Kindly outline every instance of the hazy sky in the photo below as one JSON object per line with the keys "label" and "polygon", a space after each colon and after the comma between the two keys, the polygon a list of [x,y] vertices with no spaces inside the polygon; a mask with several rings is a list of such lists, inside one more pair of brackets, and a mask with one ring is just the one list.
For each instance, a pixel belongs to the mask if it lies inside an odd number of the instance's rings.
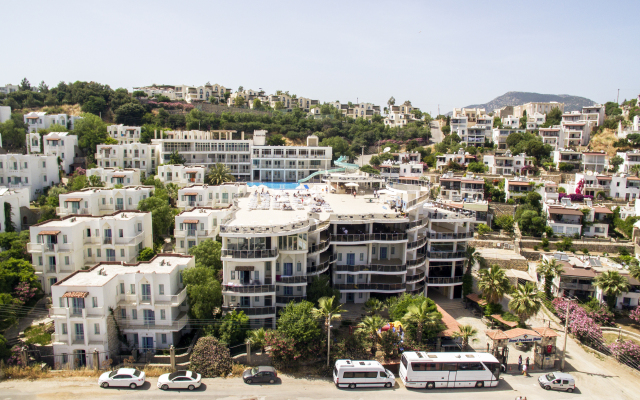
{"label": "hazy sky", "polygon": [[619,88],[621,100],[640,94],[640,47],[638,43],[640,1],[470,1],[254,1],[58,1],[0,1],[2,50],[0,84],[17,83],[26,76],[34,86],[43,79],[50,86],[62,81],[90,80],[128,89],[153,83],[202,85],[208,81],[232,88],[262,89],[269,93],[282,90],[323,101],[367,101],[384,105],[392,94],[398,102],[410,100],[424,111],[436,113],[439,103],[442,112],[475,103],[483,103],[510,90],[583,96],[598,102],[615,100]]}

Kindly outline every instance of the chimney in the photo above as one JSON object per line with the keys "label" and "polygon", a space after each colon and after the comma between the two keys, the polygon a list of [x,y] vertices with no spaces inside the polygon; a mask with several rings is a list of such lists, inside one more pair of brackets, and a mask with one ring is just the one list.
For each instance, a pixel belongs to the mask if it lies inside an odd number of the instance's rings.
{"label": "chimney", "polygon": [[244,140],[244,131],[241,131],[241,140]]}

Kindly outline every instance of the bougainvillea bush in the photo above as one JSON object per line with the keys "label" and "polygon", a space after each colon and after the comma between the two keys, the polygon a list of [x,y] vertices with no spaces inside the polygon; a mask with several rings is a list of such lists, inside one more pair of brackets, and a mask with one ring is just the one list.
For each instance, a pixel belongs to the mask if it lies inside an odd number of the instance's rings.
{"label": "bougainvillea bush", "polygon": [[637,344],[630,340],[625,341],[617,341],[609,345],[609,348],[615,357],[622,363],[631,366],[635,368],[639,368],[640,362],[640,345]]}
{"label": "bougainvillea bush", "polygon": [[632,320],[640,324],[640,306],[638,307],[637,307],[632,311],[631,311],[630,315],[629,315]]}
{"label": "bougainvillea bush", "polygon": [[575,335],[581,342],[585,342],[597,347],[601,346],[603,342],[603,335],[600,327],[587,313],[585,309],[574,302],[570,302],[562,298],[556,298],[551,302],[556,310],[558,317],[564,321],[566,317],[567,307],[569,307],[569,322],[568,326],[569,332]]}
{"label": "bougainvillea bush", "polygon": [[284,333],[274,330],[270,330],[265,333],[265,342],[272,359],[273,366],[277,369],[290,368],[296,365],[301,357],[301,353],[296,348],[296,342],[294,339],[287,337]]}
{"label": "bougainvillea bush", "polygon": [[204,377],[208,377],[227,376],[232,370],[232,362],[229,350],[225,345],[220,344],[216,338],[212,337],[203,337],[199,339],[194,347],[190,358],[191,370],[201,374]]}
{"label": "bougainvillea bush", "polygon": [[603,326],[611,326],[614,324],[614,320],[615,316],[604,304],[600,304],[598,308],[595,308],[589,311],[588,311],[587,315],[595,321],[598,325]]}

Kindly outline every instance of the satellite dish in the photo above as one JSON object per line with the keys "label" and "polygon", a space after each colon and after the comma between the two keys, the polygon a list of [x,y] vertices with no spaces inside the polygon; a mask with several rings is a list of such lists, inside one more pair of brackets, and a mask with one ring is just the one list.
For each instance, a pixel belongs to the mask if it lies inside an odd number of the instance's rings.
{"label": "satellite dish", "polygon": [[384,147],[383,153],[386,153],[390,151],[391,149],[390,147],[386,147],[385,149]]}
{"label": "satellite dish", "polygon": [[590,176],[594,175],[593,174],[593,172],[589,170],[588,172],[587,170],[587,175]]}

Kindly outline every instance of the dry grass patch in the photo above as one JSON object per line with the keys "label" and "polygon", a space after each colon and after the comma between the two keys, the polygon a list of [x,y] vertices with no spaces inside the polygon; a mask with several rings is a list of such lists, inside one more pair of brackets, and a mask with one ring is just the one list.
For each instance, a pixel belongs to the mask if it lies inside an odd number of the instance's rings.
{"label": "dry grass patch", "polygon": [[242,364],[238,364],[234,363],[232,366],[232,370],[230,374],[227,376],[230,378],[234,378],[241,377],[243,373],[246,369],[250,368],[249,366]]}
{"label": "dry grass patch", "polygon": [[[6,366],[3,370],[7,379],[25,379],[29,380],[55,378],[73,378],[90,377],[97,378],[107,370],[102,370],[96,371],[91,368],[83,368],[67,370],[64,369],[56,370],[43,369],[39,366],[32,366],[25,368],[17,366]],[[146,377],[158,377],[163,374],[173,372],[170,368],[157,366],[146,366],[138,369],[145,372]]]}
{"label": "dry grass patch", "polygon": [[616,132],[610,129],[604,129],[602,133],[596,135],[591,137],[589,145],[591,151],[603,151],[611,157],[615,156],[617,149],[613,145],[614,142],[617,141]]}

